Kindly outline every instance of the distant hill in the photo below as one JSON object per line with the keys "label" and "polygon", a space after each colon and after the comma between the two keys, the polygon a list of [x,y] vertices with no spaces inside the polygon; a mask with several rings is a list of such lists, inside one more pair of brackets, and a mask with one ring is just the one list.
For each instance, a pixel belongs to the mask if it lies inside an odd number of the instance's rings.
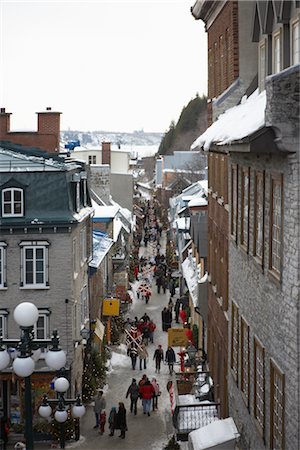
{"label": "distant hill", "polygon": [[78,140],[82,146],[95,147],[101,147],[101,143],[104,141],[110,141],[113,145],[128,146],[140,146],[159,145],[163,137],[163,133],[148,132],[140,131],[135,131],[132,133],[126,132],[100,131],[89,131],[85,132],[76,130],[63,130],[61,133],[61,144],[63,145],[69,141]]}
{"label": "distant hill", "polygon": [[198,95],[188,103],[188,105],[183,108],[177,124],[173,121],[168,130],[164,135],[160,144],[158,153],[162,155],[172,154],[175,151],[189,151],[191,145],[198,137],[201,134],[207,129],[207,99],[205,96],[199,97]]}

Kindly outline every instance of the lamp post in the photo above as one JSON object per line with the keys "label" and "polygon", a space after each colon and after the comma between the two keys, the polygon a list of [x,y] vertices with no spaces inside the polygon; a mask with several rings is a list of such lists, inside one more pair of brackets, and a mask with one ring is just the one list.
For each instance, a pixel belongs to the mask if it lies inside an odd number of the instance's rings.
{"label": "lamp post", "polygon": [[76,399],[66,399],[64,395],[68,391],[69,387],[69,381],[65,377],[61,376],[56,379],[54,384],[54,388],[57,393],[57,399],[48,399],[47,395],[43,395],[43,400],[39,408],[39,413],[41,417],[48,418],[52,415],[53,412],[50,404],[56,404],[56,409],[54,415],[55,420],[60,424],[60,448],[65,449],[65,423],[68,418],[68,411],[66,406],[73,403],[72,412],[72,416],[76,419],[80,419],[85,413],[85,408],[81,401],[79,394]]}
{"label": "lamp post", "polygon": [[187,353],[192,367],[192,364],[193,366],[195,362],[195,358],[197,351],[196,347],[191,343],[187,346],[186,351]]}
{"label": "lamp post", "polygon": [[14,309],[14,319],[19,326],[21,331],[21,335],[20,339],[4,339],[0,340],[0,371],[5,369],[10,365],[11,359],[6,347],[14,347],[19,352],[13,362],[13,369],[17,376],[24,378],[25,382],[25,437],[27,450],[33,450],[34,445],[33,443],[32,402],[31,381],[30,377],[35,368],[35,362],[39,357],[40,349],[52,344],[52,346],[47,352],[45,356],[46,363],[50,369],[58,370],[65,366],[66,362],[66,355],[64,351],[59,348],[59,339],[57,330],[53,331],[52,339],[46,340],[40,340],[34,339],[33,328],[38,319],[39,313],[37,307],[33,304],[29,302],[22,302]]}

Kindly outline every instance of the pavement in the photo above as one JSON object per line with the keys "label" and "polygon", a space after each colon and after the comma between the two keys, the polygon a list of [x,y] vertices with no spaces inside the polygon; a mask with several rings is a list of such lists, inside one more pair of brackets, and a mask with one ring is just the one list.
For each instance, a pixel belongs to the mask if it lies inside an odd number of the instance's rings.
{"label": "pavement", "polygon": [[[164,352],[167,348],[167,333],[162,331],[161,312],[168,303],[170,297],[169,292],[157,294],[155,279],[152,285],[152,297],[146,306],[145,301],[137,299],[135,292],[136,282],[132,287],[134,299],[130,310],[125,316],[133,319],[136,315],[139,319],[146,311],[157,327],[154,333],[154,343],[147,346],[149,357],[146,370],[140,370],[138,360],[136,370],[132,371],[130,358],[126,354],[124,350],[124,344],[119,346],[110,346],[113,353],[111,365],[107,378],[107,384],[104,389],[107,406],[107,417],[112,406],[118,406],[118,402],[123,401],[127,410],[127,421],[128,431],[125,439],[120,439],[118,429],[113,437],[109,436],[108,424],[106,424],[104,435],[100,435],[97,429],[93,428],[95,424],[95,418],[92,405],[87,406],[86,414],[81,420],[81,439],[77,442],[66,443],[66,448],[77,448],[89,450],[98,449],[108,450],[112,449],[133,450],[162,450],[174,432],[170,407],[170,402],[166,385],[170,378],[168,366],[162,363],[160,374],[156,374],[153,358],[154,352],[158,344],[162,345]],[[136,416],[130,413],[130,400],[125,398],[127,390],[133,378],[140,379],[145,372],[150,380],[155,377],[160,385],[161,395],[158,399],[158,410],[151,413],[150,417],[143,414],[141,400],[138,401],[138,411]],[[35,450],[55,448],[47,443],[35,443]],[[140,255],[148,256],[152,250],[141,246]],[[166,237],[164,232],[161,239],[161,249],[165,248]],[[174,369],[179,372],[179,365]]]}

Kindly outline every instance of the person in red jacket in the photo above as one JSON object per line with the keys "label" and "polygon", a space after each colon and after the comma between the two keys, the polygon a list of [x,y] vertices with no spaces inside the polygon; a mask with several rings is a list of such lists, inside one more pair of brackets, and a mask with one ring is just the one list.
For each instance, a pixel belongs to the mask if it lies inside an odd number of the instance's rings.
{"label": "person in red jacket", "polygon": [[143,413],[148,415],[149,416],[150,416],[151,404],[152,399],[155,393],[154,387],[153,386],[148,378],[147,378],[145,382],[139,389],[142,400],[143,409]]}

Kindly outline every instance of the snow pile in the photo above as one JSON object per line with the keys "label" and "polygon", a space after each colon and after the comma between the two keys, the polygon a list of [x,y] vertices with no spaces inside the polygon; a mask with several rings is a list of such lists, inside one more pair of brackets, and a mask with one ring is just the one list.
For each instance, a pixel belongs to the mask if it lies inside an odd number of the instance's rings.
{"label": "snow pile", "polygon": [[266,92],[266,90],[259,94],[258,89],[255,92],[240,104],[227,110],[201,135],[195,140],[191,147],[193,149],[200,147],[207,151],[208,151],[212,143],[219,145],[224,145],[243,138],[250,135],[265,125]]}
{"label": "snow pile", "polygon": [[232,446],[222,446],[222,449],[229,449],[234,448],[234,443],[236,439],[239,435],[238,431],[232,418],[231,417],[224,420],[215,421],[206,426],[196,430],[192,431],[189,435],[189,444],[191,444],[190,448],[194,450],[202,450],[206,449],[213,448],[217,445],[228,443],[232,442]]}
{"label": "snow pile", "polygon": [[129,367],[130,365],[130,361],[129,357],[125,354],[121,353],[112,352],[111,363],[111,365],[113,369],[116,367]]}

